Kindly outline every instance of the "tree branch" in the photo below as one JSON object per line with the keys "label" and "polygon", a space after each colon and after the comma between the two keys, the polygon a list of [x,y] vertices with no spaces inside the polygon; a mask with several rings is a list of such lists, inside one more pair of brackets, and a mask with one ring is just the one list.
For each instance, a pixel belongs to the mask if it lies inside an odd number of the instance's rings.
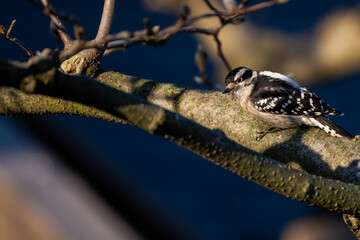
{"label": "tree branch", "polygon": [[219,11],[214,7],[210,1],[211,0],[204,0],[204,1],[206,4],[214,13],[219,14]]}
{"label": "tree branch", "polygon": [[45,8],[45,11],[44,11],[51,19],[56,26],[60,36],[66,48],[71,45],[72,39],[66,28],[63,23],[59,17],[56,13],[50,1],[51,0],[41,0],[41,1]]}
{"label": "tree branch", "polygon": [[100,24],[98,30],[97,35],[95,39],[98,40],[104,39],[105,37],[109,35],[110,32],[113,19],[116,5],[116,0],[105,0]]}
{"label": "tree branch", "polygon": [[229,138],[242,145],[279,161],[320,176],[324,176],[330,178],[340,179],[347,182],[360,183],[356,175],[359,170],[358,164],[360,157],[360,143],[356,140],[348,141],[344,139],[332,137],[321,130],[316,128],[305,128],[282,131],[277,133],[269,134],[263,139],[260,142],[256,141],[256,132],[268,128],[268,125],[258,120],[250,115],[239,107],[236,99],[217,92],[201,91],[174,86],[173,84],[162,84],[149,80],[140,79],[112,72],[104,72],[98,76],[98,80],[117,89],[137,95],[142,97],[153,103],[180,114],[195,121],[204,126],[211,129],[219,129],[226,133]]}
{"label": "tree branch", "polygon": [[[0,85],[14,87],[26,92],[42,94],[77,102],[100,109],[126,121],[148,132],[162,136],[239,175],[284,195],[302,202],[358,217],[360,216],[360,186],[346,183],[341,181],[328,179],[297,170],[258,154],[228,139],[221,131],[208,129],[178,114],[152,104],[145,100],[108,86],[91,78],[78,75],[66,75],[58,71],[54,64],[54,58],[50,56],[48,52],[43,52],[42,56],[33,57],[27,64],[13,64],[0,60],[0,73],[2,77]],[[175,91],[178,101],[181,101],[181,92]]]}
{"label": "tree branch", "polygon": [[127,124],[124,120],[117,118],[112,115],[92,107],[87,106],[82,104],[57,98],[42,95],[32,94],[27,94],[17,89],[9,87],[2,86],[0,89],[0,115],[52,115],[56,114],[71,115],[75,115],[88,117],[97,118],[109,121],[118,122],[125,124]]}
{"label": "tree branch", "polygon": [[232,69],[224,54],[222,50],[222,44],[218,36],[218,33],[213,35],[217,46],[217,51],[219,56],[225,65],[228,71],[231,71]]}
{"label": "tree branch", "polygon": [[0,25],[0,34],[5,35],[7,39],[14,42],[20,46],[23,50],[25,50],[29,57],[30,56],[34,56],[34,53],[20,41],[18,39],[11,36],[11,33],[15,24],[16,20],[14,19],[11,24],[7,31],[6,30],[4,26]]}
{"label": "tree branch", "polygon": [[[204,1],[215,13],[199,15],[191,18],[188,17],[189,13],[189,9],[185,7],[174,25],[165,28],[161,30],[159,26],[152,27],[148,18],[145,22],[145,29],[131,33],[124,31],[114,35],[109,34],[110,29],[115,7],[115,0],[107,0],[104,4],[104,8],[102,17],[97,36],[93,41],[78,41],[72,46],[67,48],[60,56],[63,59],[72,56],[78,52],[88,48],[97,48],[96,51],[89,51],[94,57],[92,61],[89,65],[96,65],[102,56],[119,49],[125,49],[136,44],[141,44],[157,46],[164,44],[169,38],[182,32],[188,32],[205,34],[213,36],[217,46],[219,56],[229,71],[232,69],[222,50],[221,43],[218,37],[219,32],[226,24],[238,24],[242,22],[239,16],[247,11],[249,12],[254,11],[271,6],[275,4],[280,4],[286,2],[285,0],[274,0],[251,6],[247,8],[236,9],[229,11],[220,12],[214,8],[210,1]],[[88,64],[81,64],[88,60],[83,55],[90,55],[86,53],[81,56],[75,56],[65,61],[61,66],[62,71],[69,73],[82,74],[87,73]],[[198,28],[193,25],[198,21],[213,16],[219,17],[221,23],[219,26],[210,28]],[[105,45],[107,49],[105,52],[99,50],[98,46],[103,49]]]}
{"label": "tree branch", "polygon": [[[360,145],[357,140],[348,141],[343,139],[331,137],[322,130],[315,128],[306,128],[294,130],[288,130],[277,133],[269,134],[259,142],[255,141],[257,131],[265,130],[268,125],[254,118],[241,109],[231,96],[225,96],[217,92],[213,92],[194,90],[178,87],[171,84],[160,84],[156,82],[128,76],[112,72],[105,72],[99,75],[98,80],[103,83],[123,91],[137,95],[165,108],[185,116],[210,129],[221,129],[232,140],[248,148],[296,168],[305,170],[310,173],[347,182],[360,183],[357,175],[359,171]],[[40,99],[27,109],[18,109],[18,105],[25,106],[38,97],[33,95],[26,95],[22,98],[11,98],[13,93],[3,94],[3,98],[10,100],[0,105],[0,114],[50,114],[54,113],[75,114],[90,116],[94,113],[79,105],[81,111],[75,112],[65,109],[61,111],[63,102],[50,99]],[[40,100],[52,103],[39,105]],[[102,118],[101,113],[92,116]],[[14,99],[17,105],[13,104]],[[72,107],[72,102],[68,106]],[[108,120],[114,119],[104,118]]]}

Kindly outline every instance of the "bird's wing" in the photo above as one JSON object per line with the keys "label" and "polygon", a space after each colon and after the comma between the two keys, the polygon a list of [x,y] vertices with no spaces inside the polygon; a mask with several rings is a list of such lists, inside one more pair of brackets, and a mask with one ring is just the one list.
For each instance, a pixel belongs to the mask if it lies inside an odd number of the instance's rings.
{"label": "bird's wing", "polygon": [[276,114],[297,115],[317,116],[332,115],[343,115],[343,113],[333,108],[323,101],[314,93],[299,85],[297,86],[293,83],[263,76],[255,82],[253,91],[250,97],[252,102],[257,109],[264,112],[268,112]]}

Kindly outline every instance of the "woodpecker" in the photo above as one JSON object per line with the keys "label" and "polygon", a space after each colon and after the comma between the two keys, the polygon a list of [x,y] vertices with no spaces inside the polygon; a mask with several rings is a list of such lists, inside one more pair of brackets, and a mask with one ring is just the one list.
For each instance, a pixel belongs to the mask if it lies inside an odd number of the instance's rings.
{"label": "woodpecker", "polygon": [[252,115],[265,122],[271,124],[271,127],[265,131],[259,133],[257,140],[261,139],[268,133],[275,132],[286,129],[298,127],[303,125],[319,127],[332,136],[353,139],[352,135],[328,118],[326,115],[338,115],[342,117],[343,113],[335,109],[326,103],[318,96],[289,77],[279,73],[268,71],[257,71],[244,67],[238,67],[229,72],[225,79],[226,90],[222,93],[232,93],[239,101],[240,106]]}

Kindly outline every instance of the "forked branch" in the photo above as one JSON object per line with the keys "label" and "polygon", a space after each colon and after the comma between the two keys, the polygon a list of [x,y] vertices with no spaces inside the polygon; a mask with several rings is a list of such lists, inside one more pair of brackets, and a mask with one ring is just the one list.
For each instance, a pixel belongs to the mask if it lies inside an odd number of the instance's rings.
{"label": "forked branch", "polygon": [[48,15],[57,28],[59,34],[66,48],[69,46],[72,40],[72,39],[65,26],[56,12],[53,6],[52,5],[50,0],[41,0],[41,1],[44,6],[44,13]]}

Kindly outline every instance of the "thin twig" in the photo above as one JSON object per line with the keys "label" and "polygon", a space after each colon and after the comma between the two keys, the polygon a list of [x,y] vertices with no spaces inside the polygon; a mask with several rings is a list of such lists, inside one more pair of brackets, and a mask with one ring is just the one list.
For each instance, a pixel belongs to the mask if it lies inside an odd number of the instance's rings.
{"label": "thin twig", "polygon": [[56,26],[60,36],[66,48],[69,46],[72,41],[72,39],[66,28],[56,12],[52,5],[50,0],[41,0],[41,1],[45,8],[44,13],[48,15]]}
{"label": "thin twig", "polygon": [[210,9],[216,13],[217,14],[220,12],[214,7],[210,1],[211,0],[204,0],[204,1]]}
{"label": "thin twig", "polygon": [[266,8],[270,7],[277,4],[283,4],[289,1],[290,0],[270,0],[272,1],[267,1],[263,2],[244,8],[239,9],[238,7],[235,11],[228,12],[228,11],[213,13],[208,13],[195,16],[192,17],[188,19],[187,18],[186,25],[189,25],[198,21],[201,20],[208,18],[219,17],[226,19],[230,18],[234,18],[244,14],[260,10]]}
{"label": "thin twig", "polygon": [[[81,25],[73,15],[69,15],[64,13],[56,12],[53,8],[52,10],[48,8],[44,7],[33,0],[28,0],[30,3],[45,14],[49,16],[49,12],[53,12],[58,18],[67,23],[73,25],[73,29],[76,41],[77,40],[82,39],[82,36],[86,30],[84,26]],[[61,39],[60,34],[58,31],[58,26],[51,20],[50,26],[50,30],[56,39],[57,43],[57,49],[60,49],[60,45],[62,38]],[[71,38],[68,32],[68,36]],[[63,23],[62,26],[64,26]]]}
{"label": "thin twig", "polygon": [[110,32],[113,20],[116,4],[116,0],[105,0],[101,19],[97,34],[96,38],[94,39],[99,40],[105,38]]}
{"label": "thin twig", "polygon": [[[144,36],[147,33],[144,31],[137,31],[138,34],[134,34],[125,41],[117,41],[120,40],[125,40],[124,38],[109,37],[107,41],[116,41],[116,42],[109,44],[107,48],[110,49],[114,48],[119,49],[125,49],[130,46],[134,44],[143,43],[149,44],[158,45],[168,40],[168,38],[181,32],[188,32],[205,34],[210,35],[214,35],[214,32],[229,23],[238,23],[242,21],[237,21],[239,16],[243,14],[253,12],[265,8],[269,7],[273,5],[282,3],[287,0],[275,0],[264,2],[257,4],[241,9],[237,9],[233,12],[230,13],[226,11],[220,13],[208,0],[204,0],[208,5],[215,13],[208,13],[199,15],[186,19],[187,20],[182,19],[178,20],[175,24],[164,29],[155,34],[151,38],[151,42],[148,41],[149,38]],[[196,28],[193,24],[202,19],[210,18],[213,17],[220,17],[224,19],[219,27],[205,28]]]}
{"label": "thin twig", "polygon": [[[110,28],[104,28],[94,40],[85,42],[86,41],[80,41],[75,45],[60,54],[61,59],[68,57],[86,48],[100,47],[106,45],[106,50],[103,55],[106,55],[114,51],[121,49],[126,49],[132,45],[139,44],[158,46],[163,44],[171,37],[182,32],[187,32],[211,35],[213,36],[217,46],[217,51],[220,58],[228,70],[231,71],[231,66],[225,56],[222,49],[222,44],[218,35],[219,31],[227,24],[238,24],[242,22],[239,16],[243,14],[255,11],[277,4],[286,2],[288,0],[273,0],[257,4],[244,8],[231,11],[226,11],[220,12],[211,4],[209,0],[204,0],[205,2],[215,13],[209,13],[196,16],[190,18],[186,17],[180,18],[175,24],[161,30],[160,29],[152,30],[156,27],[152,27],[149,20],[145,21],[145,29],[131,33],[124,31],[119,34],[111,35],[109,34]],[[210,28],[199,28],[194,25],[197,21],[211,17],[217,17],[221,20],[221,24],[219,26]],[[111,8],[110,2],[104,3],[104,12],[114,10],[114,7]],[[111,15],[105,14],[103,22],[105,24],[106,20],[110,25]],[[244,4],[249,2],[247,1],[243,1]],[[100,40],[99,36],[103,36]]]}
{"label": "thin twig", "polygon": [[219,56],[225,65],[228,71],[231,71],[232,69],[224,54],[222,50],[222,44],[219,38],[218,39],[218,34],[215,34],[214,37],[214,39],[216,43],[217,47],[217,51]]}
{"label": "thin twig", "polygon": [[20,41],[16,38],[11,36],[11,33],[14,27],[16,20],[15,18],[11,23],[11,24],[7,31],[6,30],[4,26],[0,26],[0,34],[5,35],[7,39],[14,42],[20,46],[23,50],[25,50],[29,57],[30,56],[35,56],[35,54],[27,47]]}
{"label": "thin twig", "polygon": [[16,19],[14,19],[11,23],[6,34],[6,36],[8,39],[12,37],[10,37],[11,31],[12,31],[16,21]]}
{"label": "thin twig", "polygon": [[192,25],[190,26],[184,27],[180,30],[178,31],[181,32],[186,32],[202,34],[208,35],[212,35],[216,34],[216,33],[218,30],[218,28],[199,28]]}
{"label": "thin twig", "polygon": [[272,1],[267,1],[256,4],[245,8],[238,8],[233,12],[227,16],[225,17],[237,17],[237,16],[256,11],[273,6],[274,5],[287,3],[290,0],[270,0]]}
{"label": "thin twig", "polygon": [[82,35],[85,33],[86,29],[84,26],[82,26],[76,18],[75,16],[66,14],[67,13],[57,13],[58,17],[62,19],[65,22],[69,24],[73,25],[73,29],[75,38],[76,40],[83,39]]}
{"label": "thin twig", "polygon": [[250,1],[251,0],[242,0],[242,2],[238,5],[237,9],[238,7],[240,9],[245,7]]}

